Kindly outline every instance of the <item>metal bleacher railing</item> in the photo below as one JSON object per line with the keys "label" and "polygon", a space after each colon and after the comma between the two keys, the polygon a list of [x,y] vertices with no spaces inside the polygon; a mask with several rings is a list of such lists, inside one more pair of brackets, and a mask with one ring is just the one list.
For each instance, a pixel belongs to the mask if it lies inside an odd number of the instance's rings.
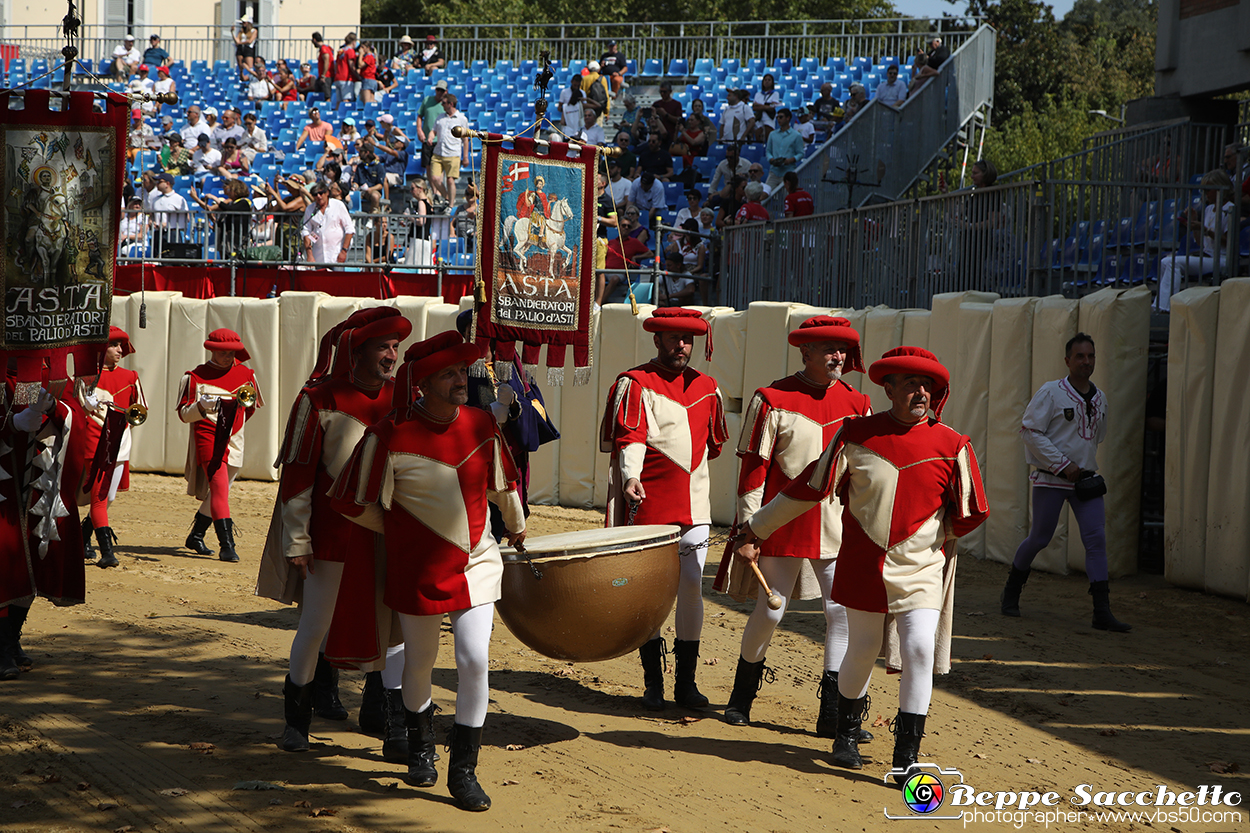
{"label": "metal bleacher railing", "polygon": [[[992,106],[996,31],[985,24],[954,50],[938,76],[931,79],[896,109],[872,100],[796,169],[801,187],[813,195],[817,212],[829,212],[852,207],[875,194],[897,200],[981,108]],[[775,214],[780,213],[785,194],[778,190],[764,204]]]}
{"label": "metal bleacher railing", "polygon": [[[762,59],[769,67],[779,60],[799,61],[802,57],[909,56],[930,37],[939,36],[953,50],[969,36],[979,20],[974,17],[942,19],[940,30],[934,32],[932,19],[918,18],[801,21],[597,23],[587,24],[445,25],[419,23],[364,24],[355,29],[363,40],[373,43],[382,57],[394,55],[404,34],[421,41],[428,33],[437,35],[446,59],[465,63],[511,61],[517,66],[547,50],[554,62],[597,59],[610,39],[618,40],[621,51],[635,63],[638,74],[692,75],[699,58],[712,61]],[[177,60],[229,60],[233,65],[234,45],[227,26],[187,26],[138,27],[132,31],[142,49],[151,33],[161,34],[163,47]],[[316,53],[309,37],[313,31],[323,32],[327,43],[337,46],[351,26],[329,21],[324,25],[260,25],[258,54],[271,58],[310,60]],[[12,25],[0,27],[0,42],[18,51],[15,57],[57,59],[64,42],[58,25]],[[125,32],[117,26],[82,25],[81,56],[95,62],[108,57]],[[648,61],[660,64],[660,73],[643,73]],[[687,72],[669,72],[682,64],[686,64]]]}

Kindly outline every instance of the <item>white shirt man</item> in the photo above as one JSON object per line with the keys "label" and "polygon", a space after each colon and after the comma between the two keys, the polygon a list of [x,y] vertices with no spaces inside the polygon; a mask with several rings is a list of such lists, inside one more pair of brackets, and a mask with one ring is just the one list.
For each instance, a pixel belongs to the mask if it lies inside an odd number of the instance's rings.
{"label": "white shirt man", "polygon": [[629,197],[633,185],[633,181],[621,176],[619,166],[610,166],[610,172],[615,170],[615,177],[611,179],[608,184],[608,188],[614,201],[619,208],[623,208]]}
{"label": "white shirt man", "polygon": [[208,173],[220,166],[222,161],[222,155],[220,151],[211,147],[207,140],[199,143],[192,155],[192,164],[195,173]]}
{"label": "white shirt man", "polygon": [[328,189],[325,185],[318,185],[313,188],[314,203],[305,209],[301,232],[307,260],[314,263],[344,263],[355,232],[354,224],[346,207],[342,201],[330,197]]}
{"label": "white shirt man", "polygon": [[593,113],[588,112],[586,115],[586,123],[582,130],[577,134],[577,138],[585,144],[596,145],[602,146],[605,142],[605,136],[603,128],[596,123],[596,119]]}
{"label": "white shirt man", "polygon": [[630,195],[630,204],[638,207],[639,211],[653,215],[665,209],[666,205],[666,199],[663,184],[650,173],[643,173],[632,185]]}
{"label": "white shirt man", "polygon": [[197,146],[199,134],[211,134],[211,128],[200,118],[200,107],[193,105],[187,111],[188,123],[180,129],[185,147],[193,148]]}
{"label": "white shirt man", "polygon": [[731,160],[729,154],[716,166],[709,188],[709,193],[714,193],[720,190],[724,183],[736,175],[746,176],[750,166],[749,160],[738,157],[735,162]]}
{"label": "white shirt man", "polygon": [[891,65],[887,72],[887,80],[878,85],[873,96],[881,103],[897,109],[907,97],[907,85],[898,79],[898,66]]}
{"label": "white shirt man", "polygon": [[210,138],[212,147],[219,151],[227,138],[234,138],[237,144],[243,135],[243,128],[236,122],[237,116],[233,110],[226,110],[221,117],[221,121],[213,130]]}
{"label": "white shirt man", "polygon": [[453,135],[452,131],[454,127],[459,126],[466,128],[469,126],[467,119],[462,112],[456,110],[452,112],[447,112],[436,120],[434,127],[435,141],[434,156],[450,158],[457,158],[462,155],[463,145],[463,140]]}
{"label": "white shirt man", "polygon": [[747,137],[748,123],[754,116],[752,108],[745,100],[734,94],[734,101],[725,107],[721,119],[721,141],[745,141]]}
{"label": "white shirt man", "polygon": [[244,154],[250,161],[259,153],[264,153],[268,151],[269,145],[265,131],[256,124],[255,118],[249,115],[245,120],[243,136],[238,140],[238,144]]}
{"label": "white shirt man", "polygon": [[152,207],[155,223],[159,226],[172,231],[183,231],[187,228],[189,207],[186,199],[173,190],[173,177],[168,174],[163,174],[158,178],[156,190],[158,194],[152,201]]}

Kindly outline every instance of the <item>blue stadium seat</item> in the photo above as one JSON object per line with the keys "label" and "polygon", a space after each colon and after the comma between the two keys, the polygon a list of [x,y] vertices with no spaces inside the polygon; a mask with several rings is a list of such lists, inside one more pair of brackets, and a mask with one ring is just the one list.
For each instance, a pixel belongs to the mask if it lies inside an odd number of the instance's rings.
{"label": "blue stadium seat", "polygon": [[845,59],[836,57],[830,57],[825,64],[825,67],[835,72],[845,72],[847,67]]}
{"label": "blue stadium seat", "polygon": [[800,66],[810,74],[818,72],[820,69],[819,61],[813,57],[808,57],[801,59]]}
{"label": "blue stadium seat", "polygon": [[668,76],[682,77],[689,75],[687,61],[683,59],[674,59],[669,63]]}
{"label": "blue stadium seat", "polygon": [[709,58],[700,58],[695,61],[694,74],[699,75],[709,74],[714,71],[715,67],[714,61]]}
{"label": "blue stadium seat", "polygon": [[636,60],[632,59],[628,59],[626,63],[626,68],[625,75],[637,75],[637,67]]}
{"label": "blue stadium seat", "polygon": [[793,68],[793,63],[791,59],[787,58],[778,58],[776,62],[776,68],[782,73],[789,74]]}
{"label": "blue stadium seat", "polygon": [[729,58],[722,61],[721,68],[730,74],[735,74],[741,70],[741,64],[739,60],[735,58]]}
{"label": "blue stadium seat", "polygon": [[659,76],[663,74],[663,64],[657,59],[647,59],[644,65],[643,75],[648,76]]}

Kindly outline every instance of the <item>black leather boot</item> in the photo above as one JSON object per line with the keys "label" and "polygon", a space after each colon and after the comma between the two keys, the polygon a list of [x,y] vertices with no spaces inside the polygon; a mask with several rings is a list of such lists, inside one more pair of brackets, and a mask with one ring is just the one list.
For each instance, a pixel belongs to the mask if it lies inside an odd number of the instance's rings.
{"label": "black leather boot", "polygon": [[912,766],[918,762],[918,755],[921,739],[924,734],[926,715],[906,713],[899,711],[891,727],[895,740],[892,762],[892,770],[900,772],[894,778],[896,784],[900,785],[905,782]]}
{"label": "black leather boot", "polygon": [[665,707],[664,686],[663,659],[666,655],[666,647],[663,638],[655,638],[643,644],[639,650],[641,660],[644,672],[644,692],[642,700],[644,707],[651,710],[660,710]]}
{"label": "black leather boot", "polygon": [[[825,670],[818,688],[818,696],[820,704],[816,728],[817,737],[832,739],[836,737],[837,704],[838,692],[838,672]],[[871,741],[875,738],[868,730],[860,728],[858,743],[866,743]]]}
{"label": "black leather boot", "polygon": [[286,724],[282,739],[282,747],[286,752],[307,751],[309,747],[308,737],[313,713],[312,704],[312,694],[313,686],[311,682],[302,686],[296,686],[287,675],[284,685],[284,711]]}
{"label": "black leather boot", "polygon": [[1096,629],[1118,632],[1129,632],[1133,626],[1117,619],[1111,611],[1109,600],[1109,583],[1106,579],[1090,583],[1088,592],[1093,598],[1093,610],[1092,627]]}
{"label": "black leather boot", "polygon": [[741,726],[750,725],[750,710],[757,693],[762,686],[764,675],[766,670],[763,659],[755,663],[749,662],[740,656],[737,664],[733,689],[724,713],[724,721],[730,725]]}
{"label": "black leather boot", "polygon": [[83,520],[81,526],[84,548],[84,561],[93,561],[96,556],[92,541],[93,524],[89,513]]}
{"label": "black leather boot", "polygon": [[[436,742],[433,724],[434,715],[439,709],[433,702],[422,712],[408,711],[402,706],[401,690],[393,690],[394,694],[399,701],[406,733],[408,773],[403,779],[410,785],[420,787],[430,787],[436,785],[438,776],[435,763],[438,758],[435,747]],[[387,690],[387,697],[391,697],[391,691]]]}
{"label": "black leather boot", "polygon": [[327,720],[341,721],[347,719],[348,713],[340,701],[338,689],[339,671],[326,660],[324,653],[319,653],[312,683],[314,711],[317,716]]}
{"label": "black leather boot", "polygon": [[676,657],[676,668],[674,694],[674,699],[677,704],[689,708],[703,708],[709,705],[709,699],[698,691],[695,680],[698,662],[700,641],[696,640],[674,640],[674,653]]}
{"label": "black leather boot", "polygon": [[218,555],[220,561],[233,563],[238,562],[239,558],[235,549],[232,518],[213,520],[220,547]]}
{"label": "black leather boot", "polygon": [[1020,570],[1013,565],[1010,569],[1008,577],[1000,598],[1001,612],[1003,616],[1020,617],[1019,602],[1022,590],[1030,574],[1031,570]]}
{"label": "black leather boot", "polygon": [[10,619],[14,606],[9,605],[10,615],[5,617],[0,617],[0,681],[16,680],[20,675],[21,671],[15,660],[13,648],[17,641],[11,636],[12,630]]}
{"label": "black leather boot", "polygon": [[32,658],[26,654],[20,643],[22,631],[29,612],[29,607],[23,607],[16,605],[9,605],[9,622],[10,650],[13,662],[22,670],[30,670],[34,664]]}
{"label": "black leather boot", "polygon": [[117,541],[117,537],[110,527],[95,528],[95,533],[100,551],[100,558],[96,566],[103,568],[115,567],[120,564],[113,552],[114,545]]}
{"label": "black leather boot", "polygon": [[387,716],[386,730],[382,750],[383,759],[391,763],[405,764],[409,759],[409,747],[406,730],[405,709],[403,705],[401,689],[383,689],[383,695]]}
{"label": "black leather boot", "polygon": [[193,522],[193,527],[185,542],[187,548],[200,555],[214,555],[213,551],[206,545],[204,537],[208,529],[213,526],[212,518],[197,512]]}
{"label": "black leather boot", "polygon": [[388,730],[387,702],[384,696],[384,688],[380,671],[366,672],[358,721],[360,730],[364,733],[376,736],[384,736]]}
{"label": "black leather boot", "polygon": [[835,741],[832,752],[832,761],[837,765],[852,769],[862,769],[863,765],[858,746],[862,723],[868,714],[870,699],[867,695],[854,700],[846,698],[839,693],[838,697],[837,720]]}
{"label": "black leather boot", "polygon": [[450,759],[448,777],[448,787],[451,795],[461,809],[472,811],[485,811],[491,807],[491,801],[480,785],[476,777],[476,767],[481,746],[482,727],[469,727],[454,723],[449,737]]}

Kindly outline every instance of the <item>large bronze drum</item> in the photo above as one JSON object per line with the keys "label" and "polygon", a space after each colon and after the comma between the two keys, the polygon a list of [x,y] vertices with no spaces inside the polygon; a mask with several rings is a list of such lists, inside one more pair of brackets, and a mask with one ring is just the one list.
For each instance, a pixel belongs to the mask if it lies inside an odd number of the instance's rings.
{"label": "large bronze drum", "polygon": [[[526,540],[524,556],[511,548],[503,548],[504,571],[502,597],[496,606],[505,624],[522,643],[547,657],[574,662],[604,661],[638,650],[661,626],[674,606],[678,587],[680,527],[665,525],[647,525],[576,531]],[[538,580],[526,560],[526,555],[543,575]]]}

